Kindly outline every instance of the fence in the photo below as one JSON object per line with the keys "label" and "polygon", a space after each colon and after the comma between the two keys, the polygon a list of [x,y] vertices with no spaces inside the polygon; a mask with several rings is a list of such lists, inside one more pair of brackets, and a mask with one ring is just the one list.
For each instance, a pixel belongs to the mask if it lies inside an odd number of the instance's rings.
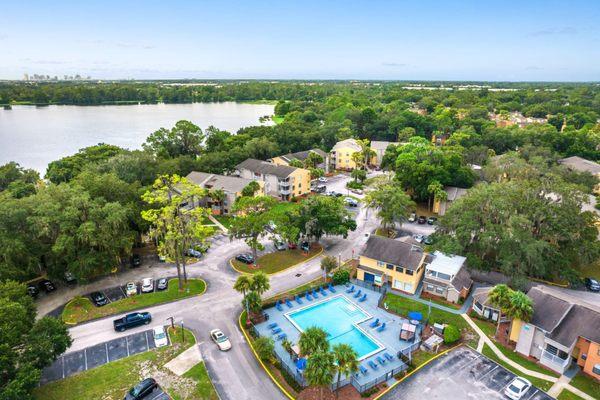
{"label": "fence", "polygon": [[356,378],[352,377],[352,384],[356,390],[362,393],[383,382],[385,382],[401,372],[407,369],[409,365],[403,364],[402,365],[389,371],[374,379],[368,382],[369,383],[360,384]]}

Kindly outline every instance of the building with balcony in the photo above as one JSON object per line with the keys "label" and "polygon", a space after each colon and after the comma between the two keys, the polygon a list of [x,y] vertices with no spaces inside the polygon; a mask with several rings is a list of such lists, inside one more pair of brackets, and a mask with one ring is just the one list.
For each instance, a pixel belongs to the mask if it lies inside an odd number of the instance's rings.
{"label": "building with balcony", "polygon": [[324,161],[315,167],[323,169],[327,174],[329,171],[329,166],[330,162],[329,158],[329,154],[320,149],[312,149],[308,150],[294,153],[290,153],[280,156],[274,157],[268,160],[271,163],[278,165],[289,166],[291,161],[296,160],[302,163],[304,163],[311,153],[319,155]]}
{"label": "building with balcony", "polygon": [[600,310],[596,307],[561,291],[544,286],[535,286],[527,294],[534,302],[534,312],[530,322],[525,322],[517,319],[513,321],[510,334],[510,339],[516,342],[516,351],[526,356],[535,358],[543,365],[562,374],[571,364],[575,363],[587,374],[600,381]]}
{"label": "building with balcony", "polygon": [[352,157],[354,153],[361,151],[361,147],[355,139],[350,138],[337,142],[334,146],[330,152],[330,165],[333,170],[352,170],[356,168],[356,164]]}
{"label": "building with balcony", "polygon": [[416,292],[424,271],[425,254],[421,247],[407,243],[379,236],[372,235],[368,240],[359,258],[359,265],[357,269],[357,280],[363,281],[378,286],[387,285],[393,289],[412,294]]}
{"label": "building with balcony", "polygon": [[292,198],[308,194],[310,191],[310,172],[306,169],[293,167],[285,165],[279,165],[264,161],[253,159],[248,159],[236,166],[236,173],[242,178],[263,182],[265,194],[272,196],[285,201],[291,200]]}
{"label": "building with balcony", "polygon": [[440,297],[452,303],[458,303],[460,299],[465,299],[468,295],[473,283],[466,268],[466,258],[461,256],[453,255],[447,255],[438,251],[436,251],[427,257],[428,262],[425,266],[425,272],[423,280],[423,291],[432,295]]}
{"label": "building with balcony", "polygon": [[384,156],[387,149],[390,145],[399,145],[396,143],[385,141],[370,141],[370,148],[374,153],[371,157],[369,161],[371,165],[378,168],[380,167]]}

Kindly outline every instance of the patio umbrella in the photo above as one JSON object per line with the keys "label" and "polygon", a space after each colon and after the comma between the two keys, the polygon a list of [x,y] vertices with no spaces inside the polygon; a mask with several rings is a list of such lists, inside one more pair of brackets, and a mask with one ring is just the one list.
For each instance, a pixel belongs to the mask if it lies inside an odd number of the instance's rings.
{"label": "patio umbrella", "polygon": [[424,318],[423,317],[421,312],[412,311],[408,313],[408,318],[411,320],[415,320],[420,321]]}
{"label": "patio umbrella", "polygon": [[305,369],[307,364],[307,360],[304,358],[299,358],[296,363],[296,365],[297,369],[301,371]]}

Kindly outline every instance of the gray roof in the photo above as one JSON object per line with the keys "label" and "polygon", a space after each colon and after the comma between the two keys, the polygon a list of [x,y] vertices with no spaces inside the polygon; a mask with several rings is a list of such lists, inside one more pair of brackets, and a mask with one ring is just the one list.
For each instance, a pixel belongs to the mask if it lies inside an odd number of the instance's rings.
{"label": "gray roof", "polygon": [[569,302],[561,299],[543,291],[537,286],[530,289],[527,294],[531,298],[533,302],[534,313],[530,322],[547,332],[552,332],[558,325],[573,305]]}
{"label": "gray roof", "polygon": [[461,197],[462,197],[467,193],[467,189],[455,187],[453,186],[445,186],[444,189],[447,194],[447,201],[454,201]]}
{"label": "gray roof", "polygon": [[479,303],[483,306],[484,306],[498,310],[498,307],[497,307],[489,302],[489,294],[493,288],[493,287],[489,286],[491,287],[480,287],[475,289],[473,293],[473,301]]}
{"label": "gray roof", "polygon": [[241,190],[254,180],[231,176],[220,175],[201,172],[193,171],[185,177],[189,180],[189,181],[207,189],[220,189],[226,192],[235,193],[241,192]]}
{"label": "gray roof", "polygon": [[569,348],[577,339],[580,336],[597,343],[600,343],[600,312],[581,305],[575,304],[570,310],[550,336],[551,339],[564,345]]}
{"label": "gray roof", "polygon": [[327,155],[323,150],[319,149],[310,149],[312,150],[308,150],[294,153],[290,153],[280,156],[282,158],[288,162],[292,160],[296,159],[300,161],[303,161],[307,159],[309,154],[311,153],[315,153],[319,155],[325,160],[327,156]]}
{"label": "gray roof", "polygon": [[460,291],[464,288],[469,290],[473,282],[471,278],[469,273],[466,268],[461,268],[455,276],[451,282],[452,286],[458,291]]}
{"label": "gray roof", "polygon": [[396,240],[374,235],[372,235],[368,240],[364,249],[360,255],[380,261],[404,267],[405,268],[415,270],[420,266],[423,255],[423,251],[420,247]]}
{"label": "gray roof", "polygon": [[266,175],[274,175],[280,178],[286,178],[291,174],[299,168],[288,166],[283,166],[277,165],[264,161],[253,159],[247,159],[235,167],[239,170],[244,169],[249,170],[255,173]]}
{"label": "gray roof", "polygon": [[577,156],[570,157],[558,160],[558,163],[565,165],[570,168],[582,172],[588,172],[594,174],[600,174],[600,164]]}
{"label": "gray roof", "polygon": [[371,141],[370,145],[371,149],[376,150],[381,150],[385,151],[390,144],[398,144],[386,141]]}

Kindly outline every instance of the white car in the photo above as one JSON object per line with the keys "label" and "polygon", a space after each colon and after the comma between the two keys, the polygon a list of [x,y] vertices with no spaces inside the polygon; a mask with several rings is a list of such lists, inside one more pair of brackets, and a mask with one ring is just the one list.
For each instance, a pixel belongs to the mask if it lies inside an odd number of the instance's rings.
{"label": "white car", "polygon": [[149,293],[154,291],[154,282],[152,278],[144,278],[142,281],[141,288],[141,292],[144,293]]}
{"label": "white car", "polygon": [[415,234],[414,236],[413,234],[413,239],[419,243],[421,243],[423,242],[425,237],[423,236],[425,235],[419,234]]}
{"label": "white car", "polygon": [[219,350],[224,351],[231,349],[231,343],[226,335],[219,329],[215,329],[210,331],[210,335],[212,340],[216,343],[219,349]]}
{"label": "white car", "polygon": [[325,177],[319,177],[318,180],[318,182],[325,183],[327,182],[327,178]]}
{"label": "white car", "polygon": [[159,326],[154,328],[153,329],[153,334],[155,345],[157,348],[161,347],[169,345],[168,344],[168,339],[165,330],[163,326]]}
{"label": "white car", "polygon": [[135,282],[128,282],[126,285],[126,295],[129,297],[137,294],[137,286]]}
{"label": "white car", "polygon": [[513,400],[520,400],[528,391],[532,385],[529,381],[525,379],[520,377],[515,377],[505,389],[504,394],[508,397]]}

